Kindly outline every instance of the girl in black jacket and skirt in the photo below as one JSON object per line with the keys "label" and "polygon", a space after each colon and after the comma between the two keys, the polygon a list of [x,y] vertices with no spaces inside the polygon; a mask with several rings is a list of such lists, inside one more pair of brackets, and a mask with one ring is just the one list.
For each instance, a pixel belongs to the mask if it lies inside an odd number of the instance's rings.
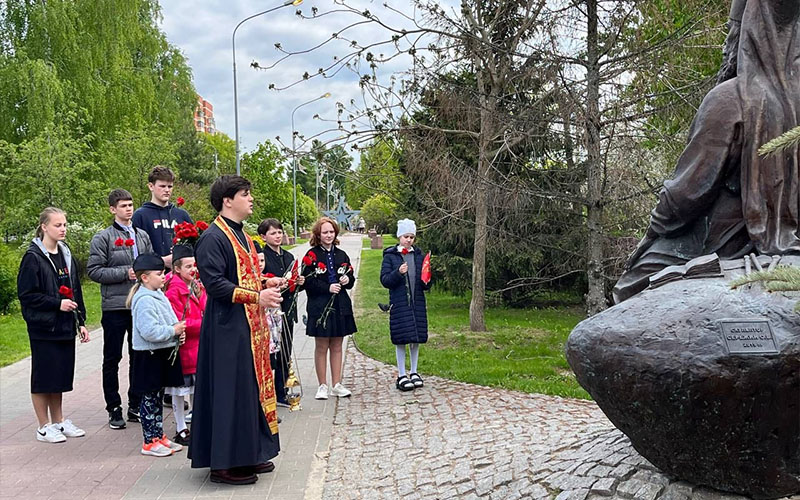
{"label": "girl in black jacket and skirt", "polygon": [[[335,221],[327,217],[322,217],[312,226],[311,248],[304,258],[305,289],[307,294],[307,335],[315,337],[315,365],[319,386],[315,399],[327,399],[329,395],[340,397],[349,397],[352,393],[341,384],[342,362],[342,346],[344,336],[356,332],[352,303],[346,291],[352,289],[355,283],[353,268],[346,253],[337,247],[339,228]],[[330,391],[327,384],[327,371],[326,362],[329,351],[332,378]]]}
{"label": "girl in black jacket and skirt", "polygon": [[54,443],[64,442],[67,438],[84,436],[85,432],[63,417],[62,408],[62,396],[64,392],[72,391],[75,365],[75,335],[79,334],[81,342],[89,342],[89,334],[85,324],[86,313],[83,301],[78,267],[64,241],[67,228],[66,215],[61,209],[51,207],[45,209],[40,216],[35,238],[21,261],[17,282],[18,296],[29,334],[31,351],[31,385],[32,401],[39,425],[36,436],[38,441]]}

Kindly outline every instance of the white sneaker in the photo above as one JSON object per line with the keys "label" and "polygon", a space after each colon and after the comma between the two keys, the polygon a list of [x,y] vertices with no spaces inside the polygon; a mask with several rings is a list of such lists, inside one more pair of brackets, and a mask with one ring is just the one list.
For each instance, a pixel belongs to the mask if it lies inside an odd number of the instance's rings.
{"label": "white sneaker", "polygon": [[317,390],[315,398],[319,400],[324,400],[328,399],[328,388],[326,384],[321,384]]}
{"label": "white sneaker", "polygon": [[161,457],[169,456],[173,454],[173,450],[165,446],[161,441],[157,439],[152,439],[154,440],[150,443],[142,445],[141,454],[144,455],[148,455],[152,456]]}
{"label": "white sneaker", "polygon": [[59,427],[63,435],[69,438],[81,437],[85,436],[85,431],[75,426],[69,419],[65,419],[64,421],[58,424],[53,424],[58,427]]}
{"label": "white sneaker", "polygon": [[338,397],[348,397],[352,394],[351,391],[344,387],[341,383],[338,383],[332,388],[331,393],[332,395]]}
{"label": "white sneaker", "polygon": [[61,431],[57,425],[51,424],[46,424],[37,430],[37,440],[42,442],[57,443],[65,442],[67,438]]}
{"label": "white sneaker", "polygon": [[171,450],[175,452],[179,452],[183,449],[183,445],[180,444],[170,440],[165,436],[167,435],[163,435],[160,441],[162,445],[163,445]]}
{"label": "white sneaker", "polygon": [[185,416],[185,422],[187,423],[191,423],[192,419],[192,411],[190,410]]}

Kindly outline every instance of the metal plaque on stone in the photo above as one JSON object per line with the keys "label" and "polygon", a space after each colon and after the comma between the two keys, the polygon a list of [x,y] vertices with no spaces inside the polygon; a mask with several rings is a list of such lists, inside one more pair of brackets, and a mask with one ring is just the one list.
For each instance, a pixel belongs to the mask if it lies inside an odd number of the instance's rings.
{"label": "metal plaque on stone", "polygon": [[765,319],[727,319],[719,321],[722,336],[727,350],[729,354],[757,355],[762,354],[778,354],[779,350],[769,322]]}

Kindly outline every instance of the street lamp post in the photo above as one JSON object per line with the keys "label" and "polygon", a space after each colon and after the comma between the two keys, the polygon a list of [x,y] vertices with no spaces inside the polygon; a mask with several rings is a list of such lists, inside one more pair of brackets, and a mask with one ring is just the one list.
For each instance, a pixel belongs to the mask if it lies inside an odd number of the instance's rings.
{"label": "street lamp post", "polygon": [[293,185],[293,214],[294,218],[293,229],[293,233],[296,243],[297,241],[298,231],[297,218],[297,202],[296,183],[297,161],[297,153],[295,144],[296,140],[294,121],[295,112],[302,107],[317,101],[332,96],[328,91],[325,94],[296,106],[293,110],[291,116],[292,142],[292,156],[293,160],[292,163]]}
{"label": "street lamp post", "polygon": [[274,11],[287,6],[294,5],[296,6],[301,4],[303,0],[285,0],[283,4],[255,14],[248,17],[239,22],[233,30],[232,39],[233,67],[234,104],[235,126],[235,160],[236,174],[240,176],[240,145],[239,138],[238,115],[238,98],[237,87],[236,64],[235,41],[235,36],[238,29],[243,23],[251,19]]}

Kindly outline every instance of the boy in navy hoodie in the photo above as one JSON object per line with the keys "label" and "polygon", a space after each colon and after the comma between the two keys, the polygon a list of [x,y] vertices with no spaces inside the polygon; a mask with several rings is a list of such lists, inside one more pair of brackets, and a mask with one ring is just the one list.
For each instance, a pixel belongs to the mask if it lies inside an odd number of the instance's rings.
{"label": "boy in navy hoodie", "polygon": [[155,166],[151,171],[148,177],[148,188],[151,192],[151,201],[145,203],[134,212],[132,220],[134,227],[144,230],[150,238],[154,252],[162,257],[167,268],[171,267],[171,258],[174,234],[174,228],[177,224],[185,222],[194,222],[185,210],[170,203],[175,177],[170,168],[163,166]]}

